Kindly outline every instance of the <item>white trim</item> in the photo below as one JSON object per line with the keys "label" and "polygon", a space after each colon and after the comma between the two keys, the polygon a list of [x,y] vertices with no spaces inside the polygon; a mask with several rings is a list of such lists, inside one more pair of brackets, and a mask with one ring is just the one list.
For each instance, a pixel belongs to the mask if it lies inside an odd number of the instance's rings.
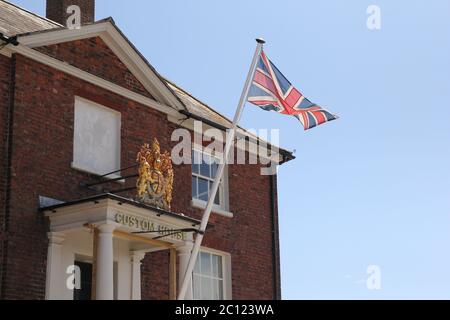
{"label": "white trim", "polygon": [[[276,154],[270,157],[267,156],[268,152],[267,148],[265,148],[258,146],[257,141],[265,142],[267,146],[272,146],[278,148],[278,150],[282,150],[281,148],[259,138],[248,132],[238,128],[236,131],[236,136],[239,137],[244,136],[248,136],[251,138],[248,143],[250,147],[248,148],[242,146],[238,143],[234,145],[238,150],[245,151],[253,155],[256,155],[264,159],[268,160],[272,160],[278,163],[283,160],[281,153]],[[178,114],[175,116],[169,113],[167,116],[168,121],[191,131],[194,131],[194,119],[186,119],[186,116]],[[212,129],[217,129],[207,124],[202,122],[202,127],[203,131],[202,133],[204,138],[211,138],[212,136],[206,133],[207,130]],[[260,155],[258,151],[260,147],[262,151]]]}
{"label": "white trim", "polygon": [[99,36],[103,39],[103,40],[143,85],[154,97],[177,110],[184,110],[185,108],[175,95],[159,77],[155,73],[134,49],[129,44],[117,30],[114,26],[108,23],[107,32]]}
{"label": "white trim", "polygon": [[220,256],[222,257],[222,271],[223,291],[223,300],[232,300],[232,274],[231,255],[230,253],[211,248],[201,246],[200,252],[203,252]]}
{"label": "white trim", "polygon": [[[121,33],[115,25],[109,21],[99,23],[85,26],[79,29],[59,29],[20,36],[19,41],[21,45],[17,46],[9,45],[1,50],[0,53],[8,57],[14,52],[20,53],[30,58],[39,62],[44,62],[39,59],[49,56],[41,54],[39,57],[36,53],[34,57],[25,55],[18,47],[27,47],[31,48],[93,37],[100,37],[150,93],[162,103],[157,102],[154,100],[116,85],[112,86],[105,83],[111,83],[105,80],[85,72],[79,72],[74,74],[73,70],[78,68],[73,68],[71,72],[61,69],[61,64],[67,66],[67,65],[58,60],[59,65],[49,64],[48,60],[43,63],[87,81],[130,99],[168,114],[170,116],[169,121],[177,123],[180,119],[180,115],[175,111],[185,109],[185,107],[180,101],[175,93],[169,89],[167,84],[160,78],[144,59]],[[245,133],[245,130],[238,128],[237,133]],[[85,80],[86,74],[93,76]],[[257,137],[253,137],[257,140],[262,140]],[[189,128],[183,122],[183,126]],[[93,77],[96,79],[93,83]],[[98,84],[102,81],[102,85]]]}
{"label": "white trim", "polygon": [[[228,172],[228,166],[225,166],[223,177],[219,187],[219,192],[222,192],[219,196],[220,202],[220,206],[214,203],[213,206],[212,212],[229,218],[233,218],[233,213],[228,211],[229,209],[229,195]],[[191,206],[200,209],[206,209],[207,202],[199,199],[193,198],[191,195]],[[192,151],[197,151],[203,155],[204,153],[203,148],[197,145],[193,144]],[[193,162],[191,165],[191,180],[193,175],[194,176],[207,180],[207,177],[203,177],[201,174],[197,174],[193,172],[192,167]],[[211,180],[208,179],[208,181],[213,181]]]}
{"label": "white trim", "polygon": [[0,49],[0,54],[1,54],[9,58],[11,58],[12,54],[12,52],[9,48],[9,46],[5,46],[4,48]]}
{"label": "white trim", "polygon": [[65,42],[95,37],[100,37],[143,85],[155,98],[170,106],[175,110],[181,110],[185,108],[175,95],[149,66],[136,51],[118,30],[109,20],[104,22],[85,26],[79,29],[61,29],[28,35],[19,37],[18,41],[22,44],[31,48]]}
{"label": "white trim", "polygon": [[18,41],[23,45],[27,46],[31,48],[50,45],[62,42],[66,42],[94,37],[100,33],[106,31],[106,23],[100,23],[98,24],[93,24],[77,29],[69,29],[65,28],[46,31],[34,33],[27,35],[27,34],[18,37]]}
{"label": "white trim", "polygon": [[164,113],[176,115],[179,113],[171,107],[161,104],[154,100],[120,86],[72,66],[22,45],[11,48],[14,52],[63,72],[80,79],[119,95]]}
{"label": "white trim", "polygon": [[[219,187],[218,193],[219,197],[219,205],[214,201],[213,205],[219,206],[220,208],[227,209],[226,193],[226,187],[224,181],[227,176],[227,172],[225,172],[224,176],[221,180]],[[214,182],[214,177],[208,176],[203,175],[200,171],[200,166],[199,171],[195,172],[191,169],[191,176],[201,180],[206,180],[209,184]],[[192,151],[198,153],[201,158],[202,156],[202,161],[205,154],[209,157],[213,158],[217,161],[221,160],[216,156],[207,154],[200,149],[196,144],[194,146]],[[194,158],[192,160],[191,168],[194,165],[201,165],[194,163]],[[196,196],[198,196],[198,184],[197,187],[197,192]],[[211,185],[208,185],[208,190],[210,189]],[[207,164],[210,166],[212,164]]]}
{"label": "white trim", "polygon": [[[182,122],[185,117],[180,115],[175,108],[170,106],[176,106],[180,109],[185,109],[176,96],[174,95],[147,64],[122,36],[113,24],[109,22],[95,24],[72,30],[64,29],[34,34],[20,37],[20,46],[15,46],[9,45],[1,50],[0,53],[10,58],[13,52],[18,53],[56,69],[122,96],[167,114],[169,121],[191,130],[193,129],[193,123],[192,119]],[[128,68],[133,74],[152,95],[165,103],[161,103],[108,81],[77,68],[50,57],[30,48],[81,39],[89,38],[99,36]],[[261,140],[261,139],[239,128],[237,128],[237,135],[245,135],[252,136],[251,144],[256,145],[254,140]],[[206,130],[214,127],[204,124]],[[279,154],[279,162],[283,158]],[[272,145],[268,141],[266,145]]]}
{"label": "white trim", "polygon": [[[213,205],[212,212],[216,214],[221,215],[228,218],[233,218],[234,216],[234,214],[233,213],[223,209],[220,207],[216,205]],[[207,204],[205,201],[193,198],[191,201],[191,206],[198,209],[205,209]]]}
{"label": "white trim", "polygon": [[[15,52],[20,54],[26,57],[44,64],[102,88],[119,95],[166,114],[168,121],[190,130],[194,130],[194,121],[191,119],[185,120],[185,116],[181,115],[175,110],[168,106],[115,84],[77,68],[66,64],[56,59],[52,58],[37,51],[26,47],[21,46],[19,47],[13,47]],[[249,143],[252,147],[248,150],[244,150],[238,143],[236,147],[240,150],[247,151],[252,154],[257,154],[254,150],[258,151],[258,147],[253,138]],[[249,135],[249,133],[241,129],[237,129],[237,135]],[[271,159],[266,156],[267,152],[266,148],[263,148],[262,156],[266,159]],[[203,130],[213,129],[213,127],[203,123]],[[283,160],[280,153],[278,161]],[[268,141],[266,145],[271,145]],[[0,52],[4,53],[5,49]],[[9,49],[7,52],[10,53]]]}
{"label": "white trim", "polygon": [[80,100],[86,103],[92,104],[93,105],[99,108],[103,109],[108,112],[114,113],[121,117],[121,112],[101,104],[94,101],[90,100],[78,95],[74,95],[74,100]]}

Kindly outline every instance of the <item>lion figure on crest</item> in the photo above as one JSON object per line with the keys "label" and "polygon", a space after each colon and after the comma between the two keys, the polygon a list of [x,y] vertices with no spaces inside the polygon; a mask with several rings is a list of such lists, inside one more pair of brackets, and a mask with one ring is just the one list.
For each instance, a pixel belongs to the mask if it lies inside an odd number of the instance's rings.
{"label": "lion figure on crest", "polygon": [[174,175],[171,157],[168,151],[161,154],[160,147],[158,140],[154,138],[151,147],[148,143],[143,145],[137,155],[137,161],[139,164],[139,177],[136,184],[138,197],[142,201],[170,211],[172,196]]}

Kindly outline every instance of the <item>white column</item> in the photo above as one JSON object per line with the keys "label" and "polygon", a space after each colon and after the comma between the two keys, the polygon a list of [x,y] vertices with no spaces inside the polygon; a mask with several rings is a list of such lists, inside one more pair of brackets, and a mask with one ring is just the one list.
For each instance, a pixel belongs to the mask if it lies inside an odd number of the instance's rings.
{"label": "white column", "polygon": [[131,299],[134,300],[141,300],[141,262],[144,258],[145,257],[145,253],[139,252],[130,252],[131,264],[131,282],[132,286],[131,291]]}
{"label": "white column", "polygon": [[113,257],[113,232],[116,226],[108,224],[98,226],[99,230],[97,248],[97,257],[96,280],[96,300],[114,300],[114,292]]}
{"label": "white column", "polygon": [[48,245],[47,266],[46,275],[46,300],[57,300],[61,299],[61,293],[63,291],[65,284],[63,274],[66,274],[62,269],[62,244],[66,237],[62,233],[49,232],[48,235],[49,242]]}
{"label": "white column", "polygon": [[[179,265],[178,286],[181,287],[188,264],[193,246],[193,241],[191,240],[186,240],[183,245],[179,246],[176,248],[178,256]],[[187,291],[185,296],[185,300],[192,300],[193,298],[192,279],[192,275],[191,273],[189,283]]]}

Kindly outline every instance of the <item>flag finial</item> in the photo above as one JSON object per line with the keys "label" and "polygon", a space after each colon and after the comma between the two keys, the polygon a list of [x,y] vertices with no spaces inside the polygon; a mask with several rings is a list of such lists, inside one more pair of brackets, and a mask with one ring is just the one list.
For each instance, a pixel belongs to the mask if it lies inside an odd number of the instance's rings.
{"label": "flag finial", "polygon": [[265,40],[262,38],[258,38],[257,37],[256,42],[260,44],[265,44]]}

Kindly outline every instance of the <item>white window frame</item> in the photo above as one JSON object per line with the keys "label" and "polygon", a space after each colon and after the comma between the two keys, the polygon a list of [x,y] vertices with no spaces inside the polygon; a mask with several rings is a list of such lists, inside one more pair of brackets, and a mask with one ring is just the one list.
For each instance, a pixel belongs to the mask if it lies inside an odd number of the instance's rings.
{"label": "white window frame", "polygon": [[[201,247],[200,254],[201,252],[219,256],[222,258],[222,290],[223,290],[222,294],[223,300],[232,300],[232,287],[231,260],[231,256],[229,253],[205,247]],[[192,296],[195,301],[194,294],[194,287],[192,287]],[[194,282],[194,270],[191,276]],[[213,277],[209,277],[212,279],[217,279]],[[200,255],[199,253],[198,258],[199,260]],[[205,275],[200,275],[203,276]]]}
{"label": "white window frame", "polygon": [[[233,217],[233,213],[229,211],[229,205],[228,182],[228,166],[225,166],[224,173],[222,179],[220,183],[218,192],[220,205],[217,205],[215,202],[213,205],[212,212],[223,216],[231,218]],[[191,204],[194,207],[200,209],[206,209],[207,201],[199,199],[193,197],[191,192],[192,199]],[[194,176],[205,180],[212,181],[211,178],[203,176],[199,173],[194,173],[193,169],[191,164],[191,181]],[[205,153],[202,147],[196,146],[192,147],[192,152],[199,152],[203,156]],[[208,154],[210,156],[214,158],[219,159],[220,155],[215,156]],[[192,157],[192,164],[194,164],[194,160]]]}
{"label": "white window frame", "polygon": [[[87,167],[86,165],[76,162],[75,157],[75,139],[76,133],[75,129],[76,125],[75,120],[76,122],[75,113],[76,105],[77,101],[89,104],[95,107],[117,115],[119,120],[118,127],[118,143],[117,158],[118,168],[115,170],[119,170],[121,166],[121,136],[122,120],[121,113],[115,110],[102,105],[87,99],[75,95],[74,100],[74,109],[73,144],[73,159],[71,165],[73,169],[83,172],[100,176],[102,176],[109,172],[97,172],[95,169]],[[111,174],[104,178],[107,179],[116,179],[122,176],[119,174]],[[125,181],[120,180],[116,182],[122,183]]]}

